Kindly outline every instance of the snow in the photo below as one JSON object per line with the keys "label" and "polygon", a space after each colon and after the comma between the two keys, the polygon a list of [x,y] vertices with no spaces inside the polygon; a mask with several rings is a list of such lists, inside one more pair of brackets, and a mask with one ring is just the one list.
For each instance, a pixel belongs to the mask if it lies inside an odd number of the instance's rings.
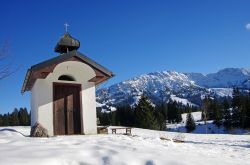
{"label": "snow", "polygon": [[[201,118],[202,112],[198,111],[199,112],[192,112],[192,115],[195,121],[197,121],[201,120]],[[186,123],[186,119],[187,113],[183,113],[185,114],[182,114],[182,120],[185,124]]]}
{"label": "snow", "polygon": [[190,106],[197,107],[197,105],[192,103],[186,99],[178,97],[174,95],[172,95],[170,96],[171,100],[176,101],[178,103],[180,103],[184,105],[189,105]]}
{"label": "snow", "polygon": [[201,105],[202,100],[201,100],[204,96],[219,97],[223,97],[228,96],[232,97],[232,87],[238,87],[248,89],[250,86],[250,69],[238,68],[226,68],[215,73],[207,74],[206,75],[199,73],[184,73],[173,71],[151,72],[153,73],[144,74],[122,82],[118,83],[106,88],[101,89],[97,91],[97,101],[101,104],[97,104],[103,106],[112,104],[114,106],[119,105],[130,104],[131,107],[136,104],[138,97],[144,93],[156,104],[159,104],[164,98],[164,101],[169,101],[170,95],[176,95],[176,97],[187,100],[180,100],[184,102],[189,102],[196,105]]}
{"label": "snow", "polygon": [[98,102],[96,102],[96,107],[101,107],[105,105]]}
{"label": "snow", "polygon": [[236,86],[247,87],[249,87],[249,84],[244,82],[249,79],[250,75],[250,70],[245,68],[226,68],[219,71],[215,73],[209,73],[211,74],[204,75],[197,73],[187,73],[186,75],[198,84],[198,85],[213,88],[213,87],[220,88],[224,88]]}
{"label": "snow", "polygon": [[215,92],[215,93],[221,97],[229,97],[227,96],[232,97],[233,89],[234,88],[211,88],[211,91]]}
{"label": "snow", "polygon": [[[246,130],[237,128],[229,130],[225,129],[222,124],[222,126],[218,127],[214,124],[212,120],[207,121],[207,125],[205,125],[204,121],[201,121],[201,112],[192,112],[193,117],[196,123],[196,129],[191,133],[202,134],[240,134],[245,134],[249,132]],[[186,131],[185,124],[186,126],[186,119],[187,113],[183,113],[185,114],[182,114],[182,121],[181,123],[167,124],[167,129],[168,131],[179,132],[185,133]]]}
{"label": "snow", "polygon": [[96,135],[63,136],[59,136],[48,138],[32,138],[24,136],[29,134],[30,127],[11,127],[4,128],[0,128],[0,164],[9,165],[34,165],[32,164],[40,165],[44,164],[49,165],[97,165],[101,164],[106,165],[163,165],[167,164],[174,165],[192,165],[196,164],[209,165],[213,164],[230,165],[250,165],[250,139],[249,135],[218,135],[212,134],[208,135],[200,134],[180,134],[185,137],[185,143],[176,143],[171,140],[169,141],[159,139],[162,137],[169,139],[176,137],[180,133],[157,131],[134,128],[132,130],[132,136],[128,136],[120,134]]}

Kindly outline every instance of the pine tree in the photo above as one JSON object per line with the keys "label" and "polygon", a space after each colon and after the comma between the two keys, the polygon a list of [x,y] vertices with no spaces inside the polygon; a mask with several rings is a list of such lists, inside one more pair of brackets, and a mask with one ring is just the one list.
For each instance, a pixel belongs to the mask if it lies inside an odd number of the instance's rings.
{"label": "pine tree", "polygon": [[196,126],[193,116],[190,112],[189,112],[186,117],[186,127],[185,125],[187,132],[191,132],[191,131],[195,130]]}
{"label": "pine tree", "polygon": [[207,125],[208,115],[209,117],[208,113],[210,108],[210,103],[211,105],[210,100],[208,97],[205,97],[202,103],[202,121],[203,119],[205,126],[205,130],[207,134]]}
{"label": "pine tree", "polygon": [[174,122],[175,117],[174,113],[175,115],[176,108],[174,102],[171,100],[170,100],[167,105],[167,109],[168,109],[167,113],[167,117],[168,123],[170,123]]}
{"label": "pine tree", "polygon": [[117,123],[118,125],[127,126],[134,126],[134,112],[130,106],[129,105],[126,105],[118,107],[116,113],[117,111],[116,116]]}
{"label": "pine tree", "polygon": [[219,102],[215,99],[213,103],[213,116],[214,122],[217,127],[220,127],[222,125],[223,113],[223,108],[221,104],[219,104]]}
{"label": "pine tree", "polygon": [[248,120],[247,122],[248,117],[247,110],[248,112],[249,102],[248,103],[249,99],[248,96],[242,94],[241,97],[241,104],[239,108],[240,117],[239,121],[240,123],[240,127],[243,128],[247,128],[247,124]]}
{"label": "pine tree", "polygon": [[135,123],[136,127],[150,129],[159,129],[158,126],[157,122],[154,115],[154,108],[151,104],[146,96],[142,95],[140,99],[138,104],[136,105],[135,110]]}
{"label": "pine tree", "polygon": [[176,119],[174,120],[178,123],[180,123],[182,121],[181,110],[180,108],[177,108],[176,115]]}
{"label": "pine tree", "polygon": [[10,119],[9,123],[10,121],[10,126],[19,126],[18,112],[18,110],[16,107],[13,112],[11,114],[9,119]]}
{"label": "pine tree", "polygon": [[10,114],[8,113],[6,114],[4,114],[3,117],[3,126],[10,126]]}
{"label": "pine tree", "polygon": [[21,126],[26,126],[30,125],[29,120],[29,116],[28,112],[26,108],[20,108],[18,114],[18,118]]}
{"label": "pine tree", "polygon": [[250,91],[249,89],[249,93],[247,97],[246,106],[246,117],[245,128],[250,128]]}
{"label": "pine tree", "polygon": [[117,116],[117,111],[112,111],[110,112],[111,118],[111,125],[116,126],[118,125]]}
{"label": "pine tree", "polygon": [[100,125],[107,126],[105,125],[110,125],[111,124],[110,117],[110,113],[106,112],[103,112],[97,111],[97,117],[99,118],[100,124]]}
{"label": "pine tree", "polygon": [[170,100],[168,104],[167,111],[168,122],[175,123],[177,122],[178,123],[182,121],[181,112],[181,110],[178,106],[177,102],[175,101]]}
{"label": "pine tree", "polygon": [[240,125],[240,115],[241,117],[240,111],[241,111],[240,107],[242,102],[241,101],[241,96],[240,92],[238,88],[234,88],[236,89],[233,89],[233,93],[232,96],[233,94],[232,105],[232,125],[235,127],[239,127]]}
{"label": "pine tree", "polygon": [[241,104],[241,96],[239,88],[235,88],[233,89],[232,98],[233,96],[232,103],[232,107],[239,107]]}
{"label": "pine tree", "polygon": [[166,120],[164,114],[164,106],[157,106],[155,112],[154,117],[155,115],[156,122],[157,120],[159,130],[165,130],[166,128]]}
{"label": "pine tree", "polygon": [[3,117],[1,113],[0,116],[0,126],[3,126]]}
{"label": "pine tree", "polygon": [[223,104],[224,113],[223,114],[224,121],[223,124],[226,129],[230,129],[232,125],[232,117],[229,103],[227,99],[224,99]]}

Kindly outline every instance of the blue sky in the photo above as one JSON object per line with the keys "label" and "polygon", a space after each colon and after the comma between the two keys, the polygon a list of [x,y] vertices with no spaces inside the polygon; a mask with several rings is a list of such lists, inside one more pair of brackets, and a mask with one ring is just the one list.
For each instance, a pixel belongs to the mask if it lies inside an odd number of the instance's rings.
{"label": "blue sky", "polygon": [[164,70],[174,70],[182,72],[200,72],[205,73],[214,72],[226,67],[245,67],[250,68],[250,30],[247,30],[246,26],[250,21],[250,1],[246,0],[125,0],[53,0],[38,0],[22,1],[6,0],[1,2],[0,18],[1,22],[0,27],[0,43],[8,42],[10,46],[10,54],[14,64],[13,69],[20,68],[14,74],[6,79],[0,81],[0,113],[10,112],[16,107],[25,107],[30,108],[29,102],[30,94],[26,93],[22,96],[20,91],[26,71],[30,66],[58,55],[53,51],[57,41],[64,34],[64,28],[63,24],[66,22],[70,23],[69,32],[73,36],[81,41],[80,51],[111,70],[116,74],[116,77],[102,85],[105,87],[117,82],[145,73]]}

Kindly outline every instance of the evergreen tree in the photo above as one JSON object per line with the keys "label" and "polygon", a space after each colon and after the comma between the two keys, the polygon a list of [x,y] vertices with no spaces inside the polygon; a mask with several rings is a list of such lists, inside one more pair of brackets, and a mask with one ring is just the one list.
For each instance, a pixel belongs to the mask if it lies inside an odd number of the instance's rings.
{"label": "evergreen tree", "polygon": [[126,106],[122,106],[117,108],[117,112],[116,117],[117,117],[118,125],[121,124],[119,125],[126,126],[134,126],[134,112],[132,108],[128,105],[124,105]]}
{"label": "evergreen tree", "polygon": [[232,102],[232,106],[233,108],[238,107],[241,105],[241,94],[239,88],[235,88],[233,89],[232,98],[233,96]]}
{"label": "evergreen tree", "polygon": [[247,113],[249,105],[247,104],[249,104],[248,100],[249,102],[248,96],[241,95],[241,104],[239,108],[239,114],[240,112],[239,116],[240,114],[239,120],[241,129],[242,128],[247,128],[247,118],[248,120],[247,115]]}
{"label": "evergreen tree", "polygon": [[146,96],[142,95],[140,99],[138,104],[136,105],[135,110],[135,126],[140,128],[153,129],[159,129],[157,122],[154,115],[154,108],[151,104]]}
{"label": "evergreen tree", "polygon": [[182,121],[181,110],[180,108],[177,108],[176,115],[176,119],[174,120],[178,123],[180,123]]}
{"label": "evergreen tree", "polygon": [[240,119],[241,113],[240,115],[241,108],[240,110],[241,106],[240,108],[242,102],[241,101],[241,96],[240,92],[238,88],[234,88],[233,91],[232,108],[232,126],[237,127],[241,126],[240,125]]}
{"label": "evergreen tree", "polygon": [[97,111],[97,117],[99,118],[100,124],[100,125],[105,126],[112,124],[111,123],[110,117],[110,113],[106,112]]}
{"label": "evergreen tree", "polygon": [[202,121],[203,119],[205,126],[205,130],[207,134],[207,123],[208,117],[209,115],[208,114],[210,107],[211,102],[210,104],[210,98],[206,97],[203,99],[202,106]]}
{"label": "evergreen tree", "polygon": [[3,117],[0,113],[0,126],[3,126]]}
{"label": "evergreen tree", "polygon": [[222,125],[223,113],[223,107],[215,98],[213,105],[213,112],[214,122],[217,127],[220,127]]}
{"label": "evergreen tree", "polygon": [[29,116],[28,112],[26,108],[20,108],[19,112],[18,113],[18,118],[21,126],[26,126],[30,125],[29,120]]}
{"label": "evergreen tree", "polygon": [[189,112],[186,117],[186,127],[185,125],[187,132],[191,132],[191,131],[195,130],[196,126],[193,116],[190,112]]}
{"label": "evergreen tree", "polygon": [[211,102],[209,98],[207,97],[205,97],[202,102],[202,120],[204,120],[206,122],[207,121],[209,117],[208,113],[210,108],[210,103],[211,105],[210,101]]}
{"label": "evergreen tree", "polygon": [[247,97],[246,106],[246,113],[245,116],[246,114],[245,128],[250,128],[250,91],[249,89],[249,93]]}
{"label": "evergreen tree", "polygon": [[10,126],[10,114],[8,113],[6,114],[4,114],[3,117],[3,126]]}
{"label": "evergreen tree", "polygon": [[166,119],[164,115],[165,115],[164,112],[164,106],[157,106],[155,112],[154,117],[155,115],[156,122],[157,120],[159,130],[165,130],[166,128]]}
{"label": "evergreen tree", "polygon": [[174,118],[176,118],[174,116],[176,115],[174,115],[177,108],[176,109],[175,105],[172,100],[170,100],[167,105],[167,109],[168,109],[167,113],[167,117],[168,123],[170,123],[174,122]]}
{"label": "evergreen tree", "polygon": [[[112,111],[110,112],[111,118],[111,125],[116,126],[118,125],[118,122],[116,116],[117,118],[117,111]],[[120,124],[119,123],[119,125],[120,125]]]}
{"label": "evergreen tree", "polygon": [[167,117],[168,117],[167,119],[169,123],[174,123],[178,122],[177,123],[182,121],[181,112],[181,110],[178,106],[177,102],[175,101],[170,100],[168,104],[167,111]]}
{"label": "evergreen tree", "polygon": [[224,121],[223,124],[226,129],[230,129],[230,128],[232,125],[232,117],[229,103],[227,99],[224,99],[223,104],[224,113],[223,114]]}
{"label": "evergreen tree", "polygon": [[10,121],[8,122],[10,122],[10,126],[19,126],[18,112],[18,110],[16,107],[12,113],[11,113],[10,117]]}

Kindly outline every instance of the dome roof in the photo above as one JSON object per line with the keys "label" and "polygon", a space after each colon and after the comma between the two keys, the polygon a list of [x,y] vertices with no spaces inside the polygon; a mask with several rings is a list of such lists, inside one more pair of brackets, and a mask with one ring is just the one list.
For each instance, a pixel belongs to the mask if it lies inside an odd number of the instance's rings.
{"label": "dome roof", "polygon": [[68,33],[66,32],[63,36],[58,42],[55,48],[55,52],[62,53],[66,53],[73,50],[77,50],[80,46],[80,41],[74,38]]}

